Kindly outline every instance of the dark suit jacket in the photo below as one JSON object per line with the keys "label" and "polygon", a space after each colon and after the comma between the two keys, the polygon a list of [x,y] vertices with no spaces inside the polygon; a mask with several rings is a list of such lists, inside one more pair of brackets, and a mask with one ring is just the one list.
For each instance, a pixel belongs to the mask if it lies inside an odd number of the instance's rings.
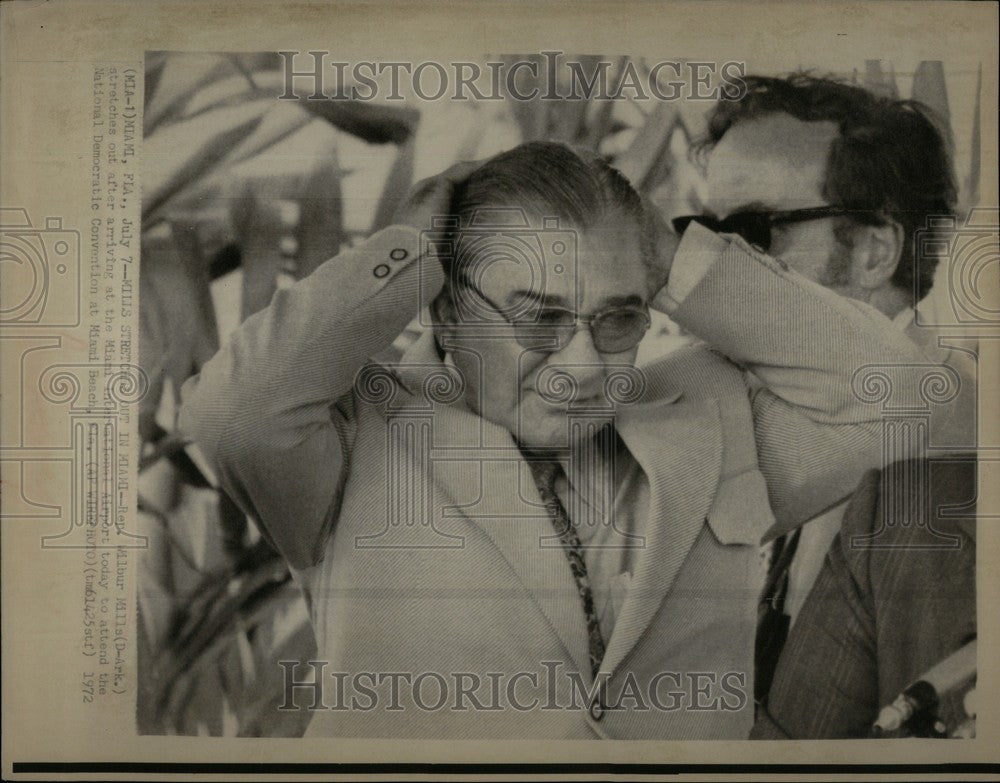
{"label": "dark suit jacket", "polygon": [[[819,577],[788,637],[767,703],[760,709],[751,739],[865,737],[880,710],[934,664],[960,647],[976,630],[975,595],[975,523],[976,469],[974,456],[966,455],[946,460],[905,461],[866,475],[847,509],[841,531],[833,543]],[[960,691],[944,696],[938,715],[952,728],[964,717]],[[921,497],[920,486],[930,487]]]}

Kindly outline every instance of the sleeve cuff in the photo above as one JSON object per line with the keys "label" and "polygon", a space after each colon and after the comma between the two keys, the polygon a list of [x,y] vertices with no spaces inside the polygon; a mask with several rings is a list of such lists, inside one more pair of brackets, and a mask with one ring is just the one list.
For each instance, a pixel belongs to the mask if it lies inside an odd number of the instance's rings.
{"label": "sleeve cuff", "polygon": [[686,299],[731,244],[727,239],[696,223],[692,223],[685,232],[679,245],[671,268],[666,292],[668,303],[673,309]]}

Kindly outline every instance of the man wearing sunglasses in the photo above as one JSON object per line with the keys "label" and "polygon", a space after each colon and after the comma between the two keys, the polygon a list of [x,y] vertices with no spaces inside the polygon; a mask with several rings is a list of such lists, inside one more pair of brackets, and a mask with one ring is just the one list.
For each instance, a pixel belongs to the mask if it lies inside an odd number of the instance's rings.
{"label": "man wearing sunglasses", "polygon": [[[851,396],[850,379],[859,362],[914,361],[917,353],[903,336],[884,331],[871,313],[795,274],[742,239],[690,225],[675,256],[655,244],[639,196],[623,176],[605,163],[561,145],[535,142],[510,150],[473,169],[454,170],[417,188],[398,222],[276,295],[270,307],[248,320],[184,388],[180,427],[195,439],[235,499],[287,559],[308,598],[322,669],[315,678],[305,663],[285,672],[290,704],[316,705],[308,734],[319,736],[466,738],[744,738],[752,726],[754,638],[762,576],[758,542],[774,521],[796,525],[848,492],[880,455],[878,411]],[[636,369],[636,356],[654,303],[704,340]],[[427,328],[398,358],[383,353],[418,311]],[[802,325],[816,321],[821,335],[806,340]],[[363,673],[368,696],[347,686]],[[749,389],[747,368],[762,381]]]}
{"label": "man wearing sunglasses", "polygon": [[[954,215],[956,192],[947,144],[929,110],[914,102],[878,97],[859,87],[800,74],[788,78],[748,77],[746,93],[737,101],[720,103],[709,116],[707,141],[698,149],[707,170],[707,199],[703,213],[675,218],[672,225],[680,233],[697,223],[716,233],[738,236],[800,277],[869,310],[887,332],[905,334],[919,349],[924,375],[944,364],[955,395],[947,404],[931,404],[914,394],[913,402],[930,410],[930,447],[964,450],[975,446],[975,376],[967,355],[939,348],[935,329],[917,324],[913,310],[931,289],[938,258],[926,255],[919,236],[937,219]],[[758,697],[763,698],[789,623],[796,616],[841,525],[846,498],[801,528],[778,527],[769,536],[777,539],[763,607],[758,649]],[[797,322],[802,341],[824,351],[834,348],[822,333],[822,317]],[[894,406],[909,392],[907,381],[900,363],[889,363],[881,368],[898,397],[886,403]],[[776,320],[786,304],[778,298],[774,303]],[[830,453],[832,482],[835,464],[842,455]],[[915,386],[923,375],[919,371],[907,376]],[[858,356],[859,370],[867,362]]]}

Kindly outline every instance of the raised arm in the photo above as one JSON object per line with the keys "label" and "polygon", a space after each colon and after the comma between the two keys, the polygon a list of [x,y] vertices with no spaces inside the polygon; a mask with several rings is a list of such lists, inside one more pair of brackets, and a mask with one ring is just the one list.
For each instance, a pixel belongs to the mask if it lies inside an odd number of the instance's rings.
{"label": "raised arm", "polygon": [[[245,512],[261,523],[266,535],[296,567],[314,564],[336,510],[336,493],[346,461],[352,425],[349,393],[357,370],[372,356],[388,346],[418,311],[421,263],[418,259],[418,231],[395,225],[376,234],[362,245],[328,260],[310,276],[275,295],[269,307],[248,319],[221,350],[182,388],[181,433],[194,440],[216,470],[223,485]],[[440,286],[442,272],[435,268],[423,283]]]}
{"label": "raised arm", "polygon": [[741,238],[718,235],[693,224],[684,236],[658,304],[687,329],[748,370],[758,381],[752,393],[760,467],[768,482],[771,503],[779,528],[788,528],[807,520],[847,496],[867,469],[881,467],[883,446],[882,407],[859,392],[860,374],[873,367],[891,368],[895,400],[902,404],[918,399],[920,378],[928,365],[918,346],[874,308],[839,295],[790,270],[778,260],[752,250]]}
{"label": "raised arm", "polygon": [[262,530],[294,567],[306,567],[317,562],[339,506],[339,487],[346,468],[353,430],[351,389],[356,373],[368,359],[390,345],[427,300],[439,291],[444,279],[438,262],[419,259],[419,227],[430,225],[430,215],[445,213],[453,184],[467,174],[471,164],[463,164],[416,186],[397,217],[398,224],[380,231],[362,245],[328,260],[308,277],[276,293],[269,307],[248,319],[218,353],[183,387],[179,429],[196,442],[240,507],[262,525]]}

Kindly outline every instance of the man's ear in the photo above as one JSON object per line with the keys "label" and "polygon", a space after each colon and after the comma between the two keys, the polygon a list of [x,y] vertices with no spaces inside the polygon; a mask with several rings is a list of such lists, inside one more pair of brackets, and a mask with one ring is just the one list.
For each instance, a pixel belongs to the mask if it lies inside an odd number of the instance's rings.
{"label": "man's ear", "polygon": [[456,308],[448,286],[446,284],[432,301],[430,307],[433,323],[440,334],[449,334],[453,331],[456,320]]}
{"label": "man's ear", "polygon": [[867,290],[877,290],[889,283],[902,259],[904,240],[904,228],[896,221],[887,221],[884,225],[864,226],[856,232],[852,249],[854,278],[854,284]]}

